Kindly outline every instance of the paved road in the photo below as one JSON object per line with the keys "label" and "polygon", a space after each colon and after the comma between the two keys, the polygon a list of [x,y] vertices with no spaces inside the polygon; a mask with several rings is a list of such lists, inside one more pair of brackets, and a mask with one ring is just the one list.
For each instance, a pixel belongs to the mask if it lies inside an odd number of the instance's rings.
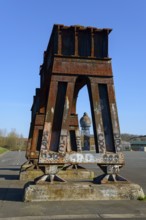
{"label": "paved road", "polygon": [[0,167],[9,166],[15,166],[20,165],[26,161],[25,154],[25,152],[23,151],[12,151],[5,153],[2,155],[0,155]]}
{"label": "paved road", "polygon": [[[137,219],[141,218],[146,219],[146,201],[77,201],[37,202],[26,203],[22,202],[23,192],[23,187],[25,182],[18,180],[19,174],[20,165],[25,162],[24,152],[9,152],[0,157],[0,220],[3,219],[20,220],[27,219],[29,220],[38,219],[91,219],[89,220],[103,218],[119,219],[123,218],[124,219]],[[146,195],[146,152],[126,152],[125,157],[126,161],[126,165],[121,171],[121,175],[136,183],[140,184],[143,188]],[[95,165],[91,165],[87,167],[89,167],[96,172],[97,176],[101,171]]]}
{"label": "paved road", "polygon": [[25,153],[21,151],[17,151],[19,152],[8,152],[3,155],[0,155],[0,180],[18,180],[19,178],[19,172],[21,164],[22,164],[26,161],[25,157]]}

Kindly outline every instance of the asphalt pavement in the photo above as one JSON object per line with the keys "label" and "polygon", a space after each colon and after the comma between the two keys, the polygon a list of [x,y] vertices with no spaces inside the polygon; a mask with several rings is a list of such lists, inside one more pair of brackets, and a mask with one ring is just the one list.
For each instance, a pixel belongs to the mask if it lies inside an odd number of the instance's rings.
{"label": "asphalt pavement", "polygon": [[[26,219],[31,220],[36,219],[36,220],[40,219],[44,220],[49,219],[92,219],[137,219],[141,218],[146,219],[146,201],[140,201],[132,200],[128,201],[124,200],[96,201],[66,201],[34,202],[23,202],[23,187],[26,181],[19,181],[19,173],[20,167],[25,161],[25,153],[20,151],[17,152],[8,152],[0,156],[0,220],[3,219],[20,220]],[[121,170],[120,174],[124,177],[133,182],[141,185],[146,195],[146,152],[125,152],[125,160],[126,164]],[[100,169],[95,165],[88,165],[87,168],[92,169],[97,176],[101,173]]]}

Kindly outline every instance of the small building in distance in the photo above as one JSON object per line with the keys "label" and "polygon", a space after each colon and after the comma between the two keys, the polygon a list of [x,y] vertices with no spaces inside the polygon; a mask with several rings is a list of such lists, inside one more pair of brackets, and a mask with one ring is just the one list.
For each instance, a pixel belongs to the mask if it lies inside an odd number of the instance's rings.
{"label": "small building in distance", "polygon": [[138,140],[140,141],[132,141],[131,144],[131,149],[134,151],[145,151],[146,153],[146,141],[142,141]]}
{"label": "small building in distance", "polygon": [[81,118],[80,121],[81,130],[82,142],[83,142],[82,145],[82,149],[85,150],[89,151],[90,149],[90,134],[91,120],[87,113],[85,112]]}

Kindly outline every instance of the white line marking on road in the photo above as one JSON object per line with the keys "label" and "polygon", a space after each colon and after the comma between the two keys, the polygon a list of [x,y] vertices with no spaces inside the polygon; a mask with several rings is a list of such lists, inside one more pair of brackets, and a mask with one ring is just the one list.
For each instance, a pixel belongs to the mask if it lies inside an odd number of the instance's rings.
{"label": "white line marking on road", "polygon": [[101,218],[104,219],[108,218],[115,219],[134,219],[142,218],[146,219],[146,214],[137,214],[131,213],[133,214],[128,213],[130,214],[86,214],[70,215],[57,215],[41,216],[28,216],[14,217],[10,217],[0,218],[0,220],[31,220],[57,220],[74,219],[97,219]]}
{"label": "white line marking on road", "polygon": [[99,215],[103,218],[108,218],[115,219],[119,218],[123,219],[132,218],[137,218],[135,219],[140,218],[146,218],[146,213],[145,215],[143,214],[136,214],[132,213],[129,213],[125,214],[101,214]]}

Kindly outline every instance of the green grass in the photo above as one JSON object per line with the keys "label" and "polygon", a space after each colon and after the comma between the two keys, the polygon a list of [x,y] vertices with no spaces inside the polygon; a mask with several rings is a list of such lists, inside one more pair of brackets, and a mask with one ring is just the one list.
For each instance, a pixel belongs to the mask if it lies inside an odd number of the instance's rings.
{"label": "green grass", "polygon": [[0,154],[2,154],[7,151],[9,151],[5,148],[0,147]]}
{"label": "green grass", "polygon": [[146,201],[146,194],[143,199],[143,197],[139,197],[138,200],[142,201]]}

